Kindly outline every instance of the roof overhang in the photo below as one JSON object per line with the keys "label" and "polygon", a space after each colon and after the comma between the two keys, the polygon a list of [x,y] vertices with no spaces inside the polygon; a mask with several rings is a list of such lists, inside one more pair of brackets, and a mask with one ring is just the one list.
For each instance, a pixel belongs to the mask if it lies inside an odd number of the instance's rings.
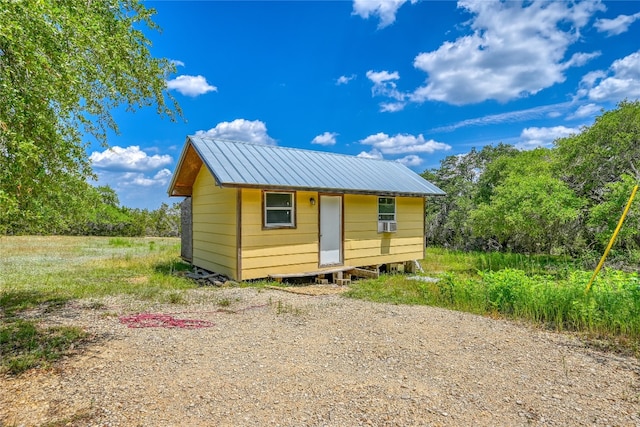
{"label": "roof overhang", "polygon": [[190,141],[187,138],[187,142],[184,147],[168,190],[169,196],[191,196],[193,184],[201,167],[203,162]]}

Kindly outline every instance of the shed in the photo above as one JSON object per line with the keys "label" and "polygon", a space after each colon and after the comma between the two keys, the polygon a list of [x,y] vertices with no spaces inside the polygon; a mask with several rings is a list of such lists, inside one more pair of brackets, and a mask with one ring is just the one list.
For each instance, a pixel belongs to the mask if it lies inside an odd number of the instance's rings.
{"label": "shed", "polygon": [[184,242],[191,248],[190,261],[195,266],[222,274],[239,281],[282,275],[309,275],[358,267],[405,262],[423,258],[425,246],[425,205],[427,196],[444,195],[443,191],[400,163],[331,153],[208,138],[200,136],[188,136],[168,190],[170,196],[191,197],[191,230],[183,230],[183,236],[190,236],[193,242]]}

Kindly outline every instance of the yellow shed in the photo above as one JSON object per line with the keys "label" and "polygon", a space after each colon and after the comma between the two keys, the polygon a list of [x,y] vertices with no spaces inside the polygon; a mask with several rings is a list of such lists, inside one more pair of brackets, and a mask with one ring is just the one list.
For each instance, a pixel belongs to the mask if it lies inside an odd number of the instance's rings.
{"label": "yellow shed", "polygon": [[318,274],[360,267],[405,262],[423,258],[425,245],[425,197],[435,195],[444,195],[442,191],[400,163],[331,153],[190,136],[188,136],[168,191],[170,196],[190,197],[192,229],[182,231],[192,252],[186,256],[193,265],[240,281],[273,276]]}

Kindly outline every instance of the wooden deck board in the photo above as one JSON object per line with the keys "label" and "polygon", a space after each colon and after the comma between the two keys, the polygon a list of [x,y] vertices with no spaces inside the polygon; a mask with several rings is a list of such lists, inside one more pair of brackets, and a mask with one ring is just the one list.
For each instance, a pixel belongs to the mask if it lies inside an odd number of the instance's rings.
{"label": "wooden deck board", "polygon": [[356,267],[350,266],[342,266],[333,268],[323,269],[313,271],[298,273],[276,274],[270,274],[269,277],[275,279],[282,279],[300,277],[306,277],[325,274],[329,274],[348,271],[352,270]]}

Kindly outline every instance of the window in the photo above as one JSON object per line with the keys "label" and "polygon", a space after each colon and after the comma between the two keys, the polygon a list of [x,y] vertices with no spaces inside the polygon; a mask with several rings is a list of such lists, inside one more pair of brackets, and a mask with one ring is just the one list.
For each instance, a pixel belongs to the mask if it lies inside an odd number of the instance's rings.
{"label": "window", "polygon": [[378,221],[395,221],[396,217],[395,202],[395,198],[391,197],[379,197],[378,204]]}
{"label": "window", "polygon": [[264,192],[264,227],[295,227],[294,214],[294,193],[274,192]]}

